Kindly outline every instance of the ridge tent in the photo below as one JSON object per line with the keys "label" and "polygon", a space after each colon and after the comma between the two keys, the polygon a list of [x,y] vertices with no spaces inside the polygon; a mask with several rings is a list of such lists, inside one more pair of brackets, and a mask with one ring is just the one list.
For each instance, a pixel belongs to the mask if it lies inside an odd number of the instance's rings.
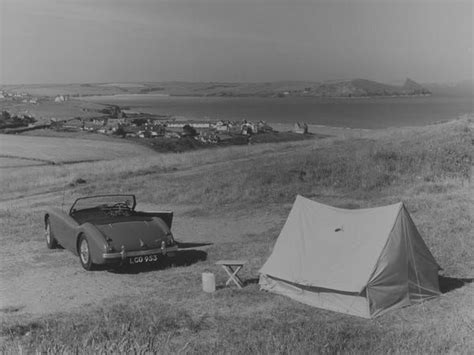
{"label": "ridge tent", "polygon": [[271,255],[260,270],[260,283],[261,289],[284,295],[308,305],[367,318],[376,317],[390,310],[421,302],[440,294],[438,278],[439,266],[418,232],[403,203],[375,208],[352,210],[336,208],[318,203],[298,195],[286,222],[277,240]]}

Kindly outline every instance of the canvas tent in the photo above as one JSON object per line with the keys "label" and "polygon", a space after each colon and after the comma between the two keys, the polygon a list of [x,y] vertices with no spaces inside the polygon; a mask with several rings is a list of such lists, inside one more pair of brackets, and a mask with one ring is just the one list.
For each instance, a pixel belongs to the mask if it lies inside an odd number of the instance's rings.
{"label": "canvas tent", "polygon": [[367,318],[376,317],[390,310],[420,302],[440,294],[438,279],[438,272],[440,268],[421,237],[407,211],[402,203],[376,208],[351,210],[329,207],[298,195],[285,224],[277,240],[271,255],[260,270],[260,285],[262,289],[284,295],[301,302],[317,307]]}

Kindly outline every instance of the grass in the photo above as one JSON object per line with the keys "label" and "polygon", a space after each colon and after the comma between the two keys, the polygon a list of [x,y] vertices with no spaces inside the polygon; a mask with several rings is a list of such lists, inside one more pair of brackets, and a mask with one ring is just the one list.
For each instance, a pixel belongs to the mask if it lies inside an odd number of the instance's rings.
{"label": "grass", "polygon": [[[78,313],[49,316],[36,320],[11,322],[2,328],[2,334],[10,345],[25,352],[34,350],[40,352],[76,352],[80,353],[103,352],[111,353],[148,351],[166,353],[175,353],[181,351],[196,353],[326,353],[345,352],[388,353],[392,352],[407,353],[422,352],[427,353],[466,352],[472,344],[471,335],[471,319],[456,306],[455,302],[466,302],[466,298],[452,297],[449,302],[443,298],[432,301],[424,309],[419,305],[391,313],[377,320],[371,321],[345,316],[295,303],[283,297],[259,292],[256,285],[247,287],[242,291],[221,290],[213,296],[203,295],[195,284],[190,284],[185,302],[168,302],[155,298],[140,302],[135,299],[124,299]],[[440,324],[440,310],[444,316]],[[185,281],[177,277],[176,282]]]}
{"label": "grass", "polygon": [[[191,265],[168,268],[160,272],[146,272],[135,275],[116,275],[128,282],[133,279],[152,288],[144,290],[146,297],[132,297],[126,294],[83,309],[79,312],[55,313],[34,318],[8,311],[0,325],[0,352],[34,352],[115,353],[119,352],[202,353],[470,353],[474,347],[472,336],[473,313],[472,306],[473,286],[469,284],[473,268],[472,208],[474,201],[471,184],[473,117],[444,124],[420,128],[394,130],[362,139],[334,139],[228,148],[179,154],[166,154],[137,159],[131,158],[61,167],[35,167],[39,183],[25,172],[1,185],[0,192],[30,193],[50,190],[83,176],[87,184],[68,187],[68,192],[75,194],[122,191],[136,191],[140,202],[165,201],[170,204],[197,207],[188,214],[189,223],[210,223],[218,229],[227,223],[235,223],[232,236],[216,242],[207,249],[207,258]],[[354,208],[383,205],[401,200],[405,203],[426,243],[444,270],[446,293],[434,300],[388,313],[374,320],[366,320],[309,307],[272,294],[260,292],[255,283],[259,268],[267,258],[296,194],[301,194],[335,206]],[[236,258],[243,255],[251,261],[242,274],[249,283],[243,290],[221,289],[211,295],[201,292],[200,274],[213,269],[214,261],[225,258]],[[6,208],[0,211],[4,245],[21,242],[28,247],[28,235],[34,235],[35,211],[45,204],[40,201],[26,209]],[[254,218],[258,223],[253,233],[245,233],[243,226]],[[448,286],[449,277],[460,284],[459,288]],[[34,243],[42,241],[41,236],[34,236]]]}

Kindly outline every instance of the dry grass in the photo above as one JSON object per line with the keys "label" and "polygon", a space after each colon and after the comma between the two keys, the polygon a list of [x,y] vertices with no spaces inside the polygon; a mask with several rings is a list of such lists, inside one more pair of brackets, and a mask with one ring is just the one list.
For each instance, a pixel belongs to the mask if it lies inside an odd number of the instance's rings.
{"label": "dry grass", "polygon": [[[0,330],[3,342],[0,351],[106,353],[150,351],[164,353],[338,353],[471,353],[473,348],[472,333],[473,316],[472,307],[473,286],[468,283],[462,287],[462,278],[472,278],[474,241],[472,237],[472,209],[474,198],[471,188],[472,144],[472,118],[441,125],[409,130],[397,130],[368,139],[330,140],[252,147],[234,147],[221,150],[149,157],[62,167],[37,167],[42,176],[38,185],[26,174],[20,175],[20,181],[10,180],[8,186],[19,191],[22,183],[30,192],[62,186],[77,177],[86,178],[88,184],[69,188],[74,194],[121,191],[133,191],[145,202],[165,201],[174,204],[199,206],[192,217],[196,222],[211,214],[224,219],[239,216],[242,223],[258,212],[265,211],[272,216],[273,226],[261,233],[245,234],[237,230],[233,239],[216,243],[209,248],[207,260],[189,266],[169,268],[161,273],[140,274],[144,283],[158,277],[161,285],[143,298],[122,297],[78,312],[48,315],[34,319],[10,315],[3,321]],[[309,307],[279,296],[260,292],[254,281],[287,214],[289,206],[297,192],[335,206],[368,207],[403,200],[430,249],[452,281],[443,283],[445,295],[426,303],[391,312],[374,320],[366,320]],[[245,254],[251,263],[242,274],[250,284],[242,290],[222,289],[211,295],[201,292],[200,273],[213,268],[217,259],[238,257]],[[40,203],[29,210],[3,209],[2,225],[7,243],[26,234],[20,220],[34,220],[33,210],[41,207]],[[453,287],[454,278],[460,285]]]}
{"label": "dry grass", "polygon": [[[104,184],[103,188],[107,189],[109,183],[119,182],[134,177],[146,177],[150,175],[189,169],[194,167],[223,165],[244,159],[269,153],[282,154],[296,150],[308,143],[304,142],[290,142],[279,144],[268,144],[249,147],[234,146],[210,151],[195,151],[182,154],[171,153],[165,154],[146,153],[135,156],[127,156],[112,160],[60,165],[31,167],[27,169],[17,169],[10,175],[6,169],[1,173],[2,183],[0,187],[0,192],[3,200],[25,195],[31,192],[40,192],[61,191],[69,184],[80,178],[100,184]],[[99,160],[103,153],[99,150],[95,150],[92,160]],[[107,142],[98,142],[105,146]],[[55,154],[61,154],[56,149]]]}
{"label": "dry grass", "polygon": [[[174,353],[182,351],[193,353],[307,353],[334,353],[338,352],[377,353],[447,353],[466,352],[469,343],[468,320],[450,307],[451,314],[442,321],[450,324],[457,323],[458,329],[453,327],[440,333],[438,316],[418,311],[413,316],[405,310],[376,321],[369,321],[342,316],[292,303],[285,299],[258,292],[253,287],[241,292],[220,291],[219,295],[212,299],[192,293],[199,298],[198,310],[184,306],[180,308],[170,303],[157,300],[138,304],[128,299],[88,312],[89,322],[85,323],[83,317],[76,315],[62,315],[53,319],[44,319],[30,323],[26,326],[19,324],[11,327],[9,336],[26,340],[16,349],[31,350],[30,344],[38,351],[87,353],[94,352],[116,353],[148,351],[164,353]],[[232,307],[233,314],[221,310],[226,308],[229,300],[237,304],[251,304],[251,309],[262,308],[252,312],[246,311],[244,306]]]}
{"label": "dry grass", "polygon": [[[295,149],[265,154],[256,153],[248,156],[244,161],[235,160],[229,163],[196,170],[176,181],[176,174],[162,175],[153,165],[146,169],[147,175],[131,174],[128,179],[119,184],[125,188],[139,185],[143,187],[143,197],[155,201],[172,201],[178,203],[198,203],[210,207],[231,204],[256,204],[292,202],[297,193],[315,197],[333,194],[368,200],[375,196],[386,196],[396,193],[395,200],[409,186],[422,186],[448,188],[447,181],[454,185],[467,184],[470,177],[470,169],[472,157],[471,133],[465,121],[459,121],[451,124],[443,125],[444,130],[434,126],[432,134],[429,128],[420,128],[412,136],[411,140],[400,142],[400,138],[406,134],[380,139],[362,139],[303,142]],[[166,190],[158,187],[164,184],[167,186]],[[111,183],[112,188],[118,187]]]}
{"label": "dry grass", "polygon": [[16,168],[21,167],[28,166],[43,165],[46,163],[40,161],[21,158],[15,158],[1,157],[0,155],[0,169]]}

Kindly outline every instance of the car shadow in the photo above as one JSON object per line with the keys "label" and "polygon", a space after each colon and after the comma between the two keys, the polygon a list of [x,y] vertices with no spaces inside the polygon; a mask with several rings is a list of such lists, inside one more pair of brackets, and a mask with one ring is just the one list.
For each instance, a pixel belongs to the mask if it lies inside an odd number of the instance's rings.
{"label": "car shadow", "polygon": [[213,243],[205,242],[198,243],[182,242],[175,242],[178,244],[178,248],[180,249],[184,249],[195,248],[200,247],[213,245]]}
{"label": "car shadow", "polygon": [[199,250],[180,250],[172,257],[165,257],[159,258],[158,262],[149,263],[133,264],[135,265],[125,264],[115,268],[107,270],[112,273],[121,274],[137,274],[145,272],[150,272],[155,271],[164,270],[168,268],[175,267],[189,266],[198,262],[207,260],[207,252]]}
{"label": "car shadow", "polygon": [[440,291],[444,294],[464,286],[467,284],[472,283],[474,280],[473,278],[455,278],[451,277],[439,276],[439,283]]}

